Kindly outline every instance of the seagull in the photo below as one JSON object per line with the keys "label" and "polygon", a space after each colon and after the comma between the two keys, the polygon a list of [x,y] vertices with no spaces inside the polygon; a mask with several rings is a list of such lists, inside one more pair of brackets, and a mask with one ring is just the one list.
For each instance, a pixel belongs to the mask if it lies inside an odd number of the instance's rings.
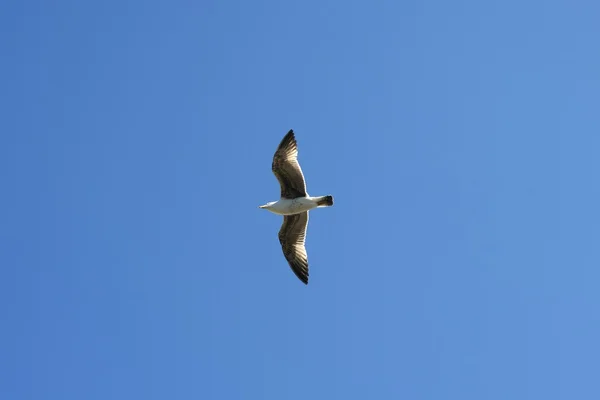
{"label": "seagull", "polygon": [[308,284],[309,269],[305,243],[306,230],[309,218],[308,211],[316,208],[333,206],[333,195],[311,197],[306,191],[306,185],[303,173],[297,159],[298,152],[296,139],[293,130],[289,130],[280,143],[274,155],[272,163],[272,170],[280,184],[281,192],[279,200],[259,206],[261,208],[284,217],[278,236],[284,255],[293,272],[304,284]]}

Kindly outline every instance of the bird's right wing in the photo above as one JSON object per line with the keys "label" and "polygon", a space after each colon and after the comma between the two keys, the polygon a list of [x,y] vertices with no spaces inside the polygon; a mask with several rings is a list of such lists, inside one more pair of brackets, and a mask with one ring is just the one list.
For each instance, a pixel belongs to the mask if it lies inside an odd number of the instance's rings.
{"label": "bird's right wing", "polygon": [[298,214],[284,216],[284,220],[278,235],[282,247],[283,253],[291,268],[294,273],[303,283],[308,284],[309,269],[307,255],[305,245],[305,237],[309,218],[308,211]]}

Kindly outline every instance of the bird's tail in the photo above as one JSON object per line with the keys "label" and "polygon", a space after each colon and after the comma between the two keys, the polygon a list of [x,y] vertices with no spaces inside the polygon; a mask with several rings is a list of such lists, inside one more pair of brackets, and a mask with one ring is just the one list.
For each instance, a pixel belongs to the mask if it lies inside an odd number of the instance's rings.
{"label": "bird's tail", "polygon": [[334,203],[333,196],[329,195],[325,196],[318,197],[315,199],[318,207],[326,207],[333,206]]}

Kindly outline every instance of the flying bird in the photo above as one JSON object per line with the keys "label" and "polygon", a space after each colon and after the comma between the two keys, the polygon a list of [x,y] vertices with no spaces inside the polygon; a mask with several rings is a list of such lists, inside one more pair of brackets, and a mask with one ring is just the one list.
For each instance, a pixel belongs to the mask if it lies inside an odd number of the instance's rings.
{"label": "flying bird", "polygon": [[309,270],[307,254],[305,246],[305,239],[309,216],[309,211],[315,208],[333,206],[333,195],[311,197],[306,191],[306,185],[303,173],[297,159],[298,153],[297,144],[293,130],[290,130],[281,141],[274,155],[272,163],[272,170],[280,185],[281,191],[279,200],[258,207],[284,217],[282,225],[278,234],[283,253],[293,272],[304,284],[308,284]]}

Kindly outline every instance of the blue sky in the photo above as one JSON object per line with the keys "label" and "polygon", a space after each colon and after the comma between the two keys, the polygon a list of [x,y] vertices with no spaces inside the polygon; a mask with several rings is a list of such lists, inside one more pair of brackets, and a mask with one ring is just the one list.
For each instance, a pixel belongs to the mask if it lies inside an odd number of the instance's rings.
{"label": "blue sky", "polygon": [[[593,1],[303,1],[102,1],[9,1],[0,6],[0,90],[0,219],[0,399],[461,399],[599,399],[600,275],[600,188],[600,98],[600,3]],[[285,262],[276,236],[282,219],[256,207],[279,197],[278,184],[270,169],[272,154],[287,130],[294,128],[310,195],[334,194],[335,207],[312,211],[306,243],[312,270],[308,287],[299,282]]]}

